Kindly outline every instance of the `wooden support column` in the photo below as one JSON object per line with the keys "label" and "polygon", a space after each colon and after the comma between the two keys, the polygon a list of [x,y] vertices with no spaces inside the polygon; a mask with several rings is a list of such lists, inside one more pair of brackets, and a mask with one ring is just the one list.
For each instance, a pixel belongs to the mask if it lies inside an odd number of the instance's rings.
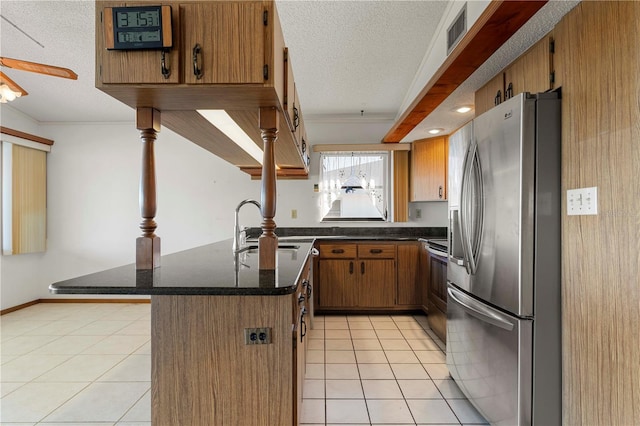
{"label": "wooden support column", "polygon": [[136,126],[139,131],[143,145],[141,174],[139,192],[139,199],[141,215],[143,219],[139,226],[143,234],[136,241],[136,270],[150,270],[160,266],[160,237],[154,234],[157,224],[154,219],[157,210],[154,144],[161,127],[161,118],[160,111],[150,108],[136,108]]}
{"label": "wooden support column", "polygon": [[276,225],[274,219],[276,212],[276,174],[275,153],[274,146],[277,138],[278,128],[278,110],[274,107],[262,107],[259,111],[259,125],[264,145],[262,171],[261,204],[261,211],[263,218],[262,225],[261,223],[263,233],[259,238],[259,270],[276,270],[276,265],[278,239],[275,233]]}

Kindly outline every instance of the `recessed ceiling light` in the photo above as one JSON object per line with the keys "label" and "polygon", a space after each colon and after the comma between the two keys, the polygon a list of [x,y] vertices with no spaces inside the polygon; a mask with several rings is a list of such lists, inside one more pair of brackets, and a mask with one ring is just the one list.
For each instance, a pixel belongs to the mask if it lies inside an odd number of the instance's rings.
{"label": "recessed ceiling light", "polygon": [[444,129],[438,128],[434,128],[427,131],[431,134],[435,134],[433,135],[441,133]]}
{"label": "recessed ceiling light", "polygon": [[455,111],[459,113],[466,113],[472,110],[472,107],[470,106],[462,106],[455,109]]}

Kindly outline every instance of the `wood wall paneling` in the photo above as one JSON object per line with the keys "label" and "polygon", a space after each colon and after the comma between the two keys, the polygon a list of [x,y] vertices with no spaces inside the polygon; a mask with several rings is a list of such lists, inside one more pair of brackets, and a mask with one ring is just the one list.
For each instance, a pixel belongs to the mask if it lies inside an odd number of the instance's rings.
{"label": "wood wall paneling", "polygon": [[554,60],[557,83],[562,89],[563,105],[562,190],[598,186],[598,216],[566,216],[566,201],[563,201],[562,261],[563,345],[563,423],[569,425],[633,425],[640,421],[640,226],[640,77],[640,30],[640,3],[631,1],[610,2],[583,2],[565,16],[554,30],[556,49]]}
{"label": "wood wall paneling", "polygon": [[[227,296],[152,296],[151,308],[152,312],[152,423],[157,426],[190,425],[247,425],[266,426],[291,424],[293,408],[293,365],[292,306],[291,297]],[[244,345],[244,328],[272,327],[272,344],[256,345]]]}

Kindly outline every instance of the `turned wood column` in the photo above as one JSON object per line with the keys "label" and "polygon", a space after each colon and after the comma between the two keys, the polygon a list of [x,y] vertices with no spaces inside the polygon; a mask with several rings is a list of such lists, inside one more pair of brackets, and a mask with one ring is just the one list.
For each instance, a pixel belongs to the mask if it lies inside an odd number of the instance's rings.
{"label": "turned wood column", "polygon": [[140,133],[143,148],[142,153],[141,174],[139,192],[140,213],[143,219],[139,226],[143,234],[136,241],[136,270],[147,270],[156,268],[160,266],[160,237],[154,234],[158,224],[154,220],[157,208],[156,195],[156,186],[154,144],[161,127],[161,118],[160,111],[150,108],[136,108],[136,126]]}
{"label": "turned wood column", "polygon": [[275,233],[276,225],[274,219],[276,212],[276,170],[274,145],[277,139],[278,127],[278,110],[274,107],[262,107],[259,111],[259,126],[261,130],[261,136],[264,144],[261,187],[261,211],[263,218],[262,225],[262,234],[259,238],[259,270],[275,270],[276,266],[278,239]]}

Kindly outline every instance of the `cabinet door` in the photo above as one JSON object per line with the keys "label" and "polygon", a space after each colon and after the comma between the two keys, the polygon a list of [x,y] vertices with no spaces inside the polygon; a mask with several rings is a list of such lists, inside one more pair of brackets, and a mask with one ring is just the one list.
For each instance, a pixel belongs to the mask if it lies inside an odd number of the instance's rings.
{"label": "cabinet door", "polygon": [[360,279],[358,287],[358,306],[367,307],[391,307],[395,305],[395,290],[396,286],[395,279],[395,261],[390,259],[358,260],[358,272]]}
{"label": "cabinet door", "polygon": [[523,92],[537,93],[546,91],[552,88],[551,76],[552,68],[552,55],[550,51],[551,37],[544,37],[516,60],[505,71],[505,92],[507,99]]}
{"label": "cabinet door", "polygon": [[319,262],[319,297],[318,302],[321,307],[352,307],[357,305],[357,287],[356,260],[330,259],[321,259]]}
{"label": "cabinet door", "polygon": [[421,287],[419,277],[419,264],[420,248],[418,244],[398,244],[397,251],[397,304],[402,305],[421,305]]}
{"label": "cabinet door", "polygon": [[216,83],[228,84],[245,83],[264,83],[265,47],[265,27],[263,21],[263,7],[261,2],[246,1],[224,2],[213,2],[186,4],[181,5],[181,13],[183,17],[184,40],[185,82],[209,84]]}
{"label": "cabinet door", "polygon": [[416,141],[412,143],[411,184],[411,201],[446,201],[446,181],[448,149],[447,137],[437,137]]}
{"label": "cabinet door", "polygon": [[497,75],[484,86],[476,91],[475,96],[475,115],[476,117],[489,110],[505,100],[504,88],[504,73],[502,72]]}
{"label": "cabinet door", "polygon": [[135,2],[120,2],[104,1],[106,2],[96,2],[97,26],[96,24],[96,41],[97,81],[104,83],[124,84],[145,83],[161,84],[166,83],[179,83],[181,65],[180,61],[179,36],[179,3],[162,3],[171,5],[171,15],[173,48],[164,54],[165,66],[170,72],[167,78],[163,75],[162,64],[162,52],[158,50],[109,50],[105,49],[104,8],[109,7],[136,6],[145,3]]}

